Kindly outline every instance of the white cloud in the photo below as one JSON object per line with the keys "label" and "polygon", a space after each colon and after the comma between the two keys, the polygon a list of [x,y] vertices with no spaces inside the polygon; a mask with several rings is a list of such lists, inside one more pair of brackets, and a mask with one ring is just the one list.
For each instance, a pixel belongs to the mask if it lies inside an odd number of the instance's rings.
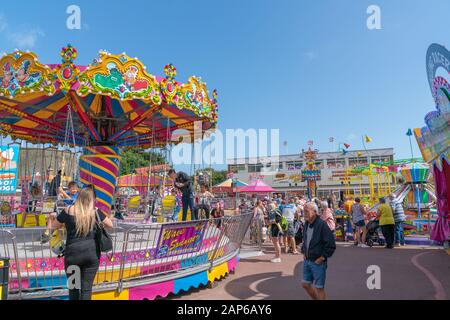
{"label": "white cloud", "polygon": [[0,13],[0,36],[2,36],[7,40],[14,46],[21,50],[32,49],[35,45],[39,37],[44,37],[45,33],[38,27],[32,28],[24,26],[10,26],[3,13]]}
{"label": "white cloud", "polygon": [[11,33],[8,37],[11,42],[21,50],[30,49],[34,47],[39,37],[41,37],[45,36],[44,32],[38,28],[36,29],[30,30]]}

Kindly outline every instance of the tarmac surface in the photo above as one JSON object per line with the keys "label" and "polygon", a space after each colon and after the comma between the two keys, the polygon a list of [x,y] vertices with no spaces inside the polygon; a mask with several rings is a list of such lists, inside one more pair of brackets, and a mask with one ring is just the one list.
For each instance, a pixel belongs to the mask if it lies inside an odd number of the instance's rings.
{"label": "tarmac surface", "polygon": [[[375,300],[381,299],[396,300],[416,299],[425,300],[450,300],[450,254],[441,248],[433,247],[409,246],[391,249],[385,249],[381,247],[365,248],[354,247],[348,243],[338,243],[335,253],[328,263],[326,290],[328,299],[344,300],[348,299]],[[172,299],[201,300],[215,299],[224,300],[246,299],[250,300],[279,299],[299,300],[310,299],[301,286],[303,255],[282,254],[282,263],[271,263],[270,260],[273,256],[273,250],[270,244],[266,243],[263,247],[263,254],[244,250],[240,261],[237,266],[235,273],[215,283],[212,289],[206,288],[194,289],[181,295],[168,297]],[[372,264],[380,267],[380,289],[368,289],[367,282],[371,274],[367,270]]]}

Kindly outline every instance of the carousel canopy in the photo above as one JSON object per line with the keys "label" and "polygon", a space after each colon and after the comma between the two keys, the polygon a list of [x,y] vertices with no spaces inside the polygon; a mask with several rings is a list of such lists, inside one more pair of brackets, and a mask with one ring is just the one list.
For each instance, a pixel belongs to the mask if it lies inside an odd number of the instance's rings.
{"label": "carousel canopy", "polygon": [[18,51],[3,56],[0,60],[0,132],[16,138],[42,143],[63,143],[67,138],[67,132],[70,131],[69,144],[83,146],[108,145],[122,147],[140,146],[145,147],[163,145],[169,142],[172,132],[178,129],[184,129],[193,135],[195,122],[201,121],[201,126],[196,125],[195,130],[205,131],[215,127],[217,120],[217,106],[215,89],[210,97],[205,84],[199,77],[191,76],[186,84],[175,81],[176,69],[171,63],[164,67],[165,77],[155,76],[147,72],[147,68],[136,58],[131,58],[124,53],[115,55],[102,50],[89,66],[79,66],[74,64],[78,51],[69,45],[61,50],[62,63],[58,64],[41,65],[35,53]]}
{"label": "carousel canopy", "polygon": [[276,190],[266,184],[261,180],[258,179],[253,181],[247,186],[245,186],[239,189],[239,192],[244,193],[267,193],[276,192]]}
{"label": "carousel canopy", "polygon": [[399,170],[402,175],[405,179],[406,184],[407,183],[425,183],[427,180],[429,172],[429,167],[427,164],[417,163],[414,163],[406,165]]}

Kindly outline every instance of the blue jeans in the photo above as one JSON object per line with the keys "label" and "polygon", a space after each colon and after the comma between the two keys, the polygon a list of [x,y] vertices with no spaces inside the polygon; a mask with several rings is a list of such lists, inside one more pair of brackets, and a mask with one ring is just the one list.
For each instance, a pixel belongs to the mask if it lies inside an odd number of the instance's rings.
{"label": "blue jeans", "polygon": [[404,245],[405,244],[404,233],[404,223],[402,222],[395,222],[395,244],[400,244]]}
{"label": "blue jeans", "polygon": [[187,194],[189,195],[182,195],[182,221],[186,221],[188,208],[190,209],[191,215],[192,220],[197,220],[196,213],[194,209],[194,198],[192,194]]}
{"label": "blue jeans", "polygon": [[302,282],[304,283],[313,284],[316,288],[321,289],[323,289],[325,285],[326,276],[327,262],[323,262],[322,264],[318,265],[313,261],[307,260],[304,261],[303,272],[303,278]]}

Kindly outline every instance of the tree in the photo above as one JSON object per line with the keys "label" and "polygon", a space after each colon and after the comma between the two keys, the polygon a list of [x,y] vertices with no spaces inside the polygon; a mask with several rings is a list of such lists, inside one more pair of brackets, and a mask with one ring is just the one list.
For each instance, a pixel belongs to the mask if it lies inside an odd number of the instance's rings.
{"label": "tree", "polygon": [[207,172],[211,177],[211,185],[215,185],[227,179],[228,170],[217,170],[210,168],[205,168],[207,169],[198,170],[196,171],[197,175],[199,172]]}
{"label": "tree", "polygon": [[120,165],[120,175],[124,175],[133,173],[135,169],[143,167],[147,167],[151,164],[152,165],[163,164],[167,162],[165,156],[159,153],[152,151],[146,151],[141,148],[133,148],[131,149],[123,150],[121,154],[122,159]]}

